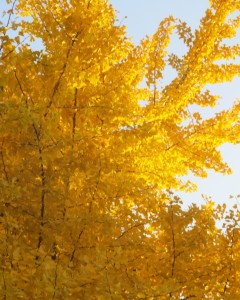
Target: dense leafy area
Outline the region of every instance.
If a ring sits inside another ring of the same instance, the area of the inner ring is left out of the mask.
[[[183,209],[181,200],[173,193],[180,190],[191,191],[195,187],[189,182],[184,182],[183,177],[191,172],[195,175],[204,177],[208,168],[225,174],[231,171],[222,160],[218,147],[226,142],[239,144],[239,101],[230,109],[217,114],[213,118],[203,119],[199,113],[190,114],[189,105],[214,107],[218,98],[206,89],[207,84],[230,81],[239,74],[239,65],[234,60],[239,54],[239,45],[224,44],[225,39],[234,39],[240,23],[240,17],[236,13],[240,8],[240,2],[235,0],[214,0],[194,34],[185,23],[170,17],[161,22],[156,33],[143,39],[137,47],[126,38],[124,26],[117,25],[114,9],[104,0],[8,0],[10,8],[0,26],[0,164],[1,168],[0,187],[0,299],[191,299],[238,299],[240,295],[240,251],[239,212],[236,206],[227,212],[226,206],[215,205],[210,199],[201,208],[194,204],[187,209]],[[167,54],[172,32],[179,35],[189,50],[183,57]],[[174,67],[178,74],[169,85],[162,86],[163,71],[168,66]],[[139,105],[139,100],[145,100],[146,106]]]

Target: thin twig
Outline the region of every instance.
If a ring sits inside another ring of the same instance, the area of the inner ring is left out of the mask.
[[[9,181],[9,179],[6,169],[6,165],[4,160],[3,151],[4,138],[3,137],[0,153],[3,166],[3,170],[7,181]]]
[[[77,32],[72,40],[72,42],[68,50],[66,55],[66,59],[63,65],[62,69],[56,82],[53,88],[52,96],[51,97],[47,105],[47,110],[44,115],[45,119],[48,114],[50,108],[53,102],[55,96],[57,92],[62,78],[66,70],[68,64],[68,60],[70,56],[72,49],[76,41],[78,36],[79,36],[80,32]]]

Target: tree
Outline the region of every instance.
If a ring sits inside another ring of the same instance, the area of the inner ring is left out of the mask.
[[[222,160],[218,147],[224,143],[239,143],[239,103],[209,119],[204,120],[198,112],[190,114],[188,105],[214,106],[218,98],[205,88],[207,84],[229,81],[239,74],[238,62],[226,63],[227,59],[235,59],[239,54],[239,45],[227,46],[223,39],[235,37],[240,18],[233,13],[240,8],[240,1],[226,0],[210,1],[211,5],[195,33],[183,22],[170,17],[161,22],[155,34],[142,40],[140,45],[135,46],[126,38],[124,26],[117,25],[114,8],[105,0],[14,0],[8,0],[9,6],[6,22],[1,24],[0,103],[1,129],[0,152],[1,176],[0,181],[1,299],[191,299],[237,299],[240,294],[239,282],[240,250],[238,223],[240,214],[237,207],[227,211],[225,206],[217,206],[209,199],[203,207],[193,205],[184,211],[181,200],[173,193],[179,190],[191,191],[195,186],[189,182],[183,182],[182,177],[190,172],[198,176],[206,176],[208,168],[225,174],[231,171]],[[172,32],[177,32],[188,48],[187,54],[180,58],[167,52]],[[170,84],[160,88],[163,71],[168,64],[176,69],[178,75]],[[225,230],[215,224],[220,220],[225,224]],[[146,100],[147,106],[140,106],[139,100]]]

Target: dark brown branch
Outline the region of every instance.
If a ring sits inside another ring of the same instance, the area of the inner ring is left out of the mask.
[[[12,7],[9,14],[8,19],[6,26],[7,27],[8,27],[11,19],[11,17],[13,13],[14,7],[17,0],[14,0],[13,5],[12,3]]]
[[[181,300],[187,300],[191,298],[196,298],[196,296],[194,295],[191,295],[187,296]]]
[[[8,16],[8,18],[7,23],[5,27],[8,27],[11,19],[11,17],[13,13],[14,7],[17,0],[13,0],[15,1],[13,2],[12,7]],[[2,50],[3,46],[3,42],[1,43],[0,52]],[[4,33],[4,36],[6,36],[6,30]]]
[[[38,242],[36,259],[37,261],[39,257],[38,253],[42,243],[42,233],[44,224],[45,208],[45,204],[46,186],[46,178],[44,166],[43,161],[43,153],[42,148],[40,144],[41,140],[40,134],[36,129],[34,125],[34,127],[35,133],[39,143],[39,151],[40,167],[41,185],[41,203],[40,214],[41,220],[40,225]]]
[[[76,126],[76,110],[74,111],[73,115],[72,126],[72,150],[74,147],[75,134]],[[73,108],[76,109],[76,108],[77,106],[77,96],[78,90],[76,87],[74,95]]]
[[[139,223],[141,224],[136,224],[132,226],[125,231],[118,237],[116,238],[119,239],[123,237],[123,236],[133,229],[138,227],[143,226],[146,224],[144,223]]]
[[[88,1],[87,9],[89,9],[91,2],[91,0]]]
[[[174,226],[173,222],[174,224],[173,212],[172,203],[171,206],[171,226],[172,242],[173,253],[172,268],[171,274],[172,278],[174,276],[174,272],[176,260],[176,248],[175,237]]]
[[[59,29],[60,27],[63,32],[64,30],[64,28],[54,15],[52,11],[51,14],[53,18],[53,19],[59,27]],[[72,39],[71,35],[66,32],[66,31],[65,29],[65,33],[69,39],[70,37],[71,41]]]
[[[79,234],[76,242],[73,250],[71,255],[70,262],[72,262],[74,258],[76,250],[76,245],[79,241],[84,231],[84,229],[82,229]]]
[[[17,75],[16,70],[15,68],[14,73],[15,77],[17,81],[22,94],[25,100],[25,103],[28,108],[28,104],[27,97],[23,89],[20,81]]]
[[[28,36],[27,36],[19,43],[11,50],[3,56],[1,58],[2,60],[6,58],[12,53],[16,50],[17,46],[18,47],[25,42],[26,39],[30,37]],[[0,52],[2,49],[1,47]]]
[[[55,269],[54,280],[54,290],[53,294],[52,299],[54,299],[56,294],[57,281],[58,277],[58,270],[59,258],[58,256],[56,263]]]
[[[97,192],[100,181],[102,168],[101,163],[100,156],[99,159],[99,168],[97,181],[92,195],[92,200],[89,205],[89,214],[92,210],[92,208],[93,202],[95,198],[95,196]]]
[[[36,11],[39,18],[40,19],[45,31],[46,31],[51,39],[52,39],[52,35],[47,28],[46,24],[45,23],[40,14],[39,10],[36,5],[34,5],[35,11]]]
[[[46,177],[43,159],[43,147],[41,144],[41,135],[40,131],[41,127],[39,125],[39,129],[38,131],[37,126],[34,121],[33,119],[32,122],[32,126],[37,140],[40,164],[40,168],[41,186],[41,198],[40,217],[41,221],[40,222],[40,226],[38,235],[39,235],[38,239],[36,259],[37,261],[39,258],[39,250],[41,246],[42,242],[42,233],[44,224],[45,206],[46,185]],[[16,70],[14,70],[15,77],[17,81],[22,94],[25,99],[25,103],[27,108],[29,107],[26,94],[24,91],[20,81],[17,75]]]
[[[4,138],[3,137],[0,153],[3,166],[3,170],[7,181],[9,181],[9,179],[6,169],[6,165],[4,160],[3,151]]]
[[[68,64],[68,60],[70,56],[72,49],[76,41],[78,36],[79,36],[80,32],[77,32],[72,40],[72,42],[68,50],[66,55],[66,59],[63,65],[62,69],[56,82],[53,89],[52,95],[47,105],[47,110],[44,115],[44,117],[46,117],[51,106],[53,102],[55,96],[57,92],[62,78],[66,70]]]

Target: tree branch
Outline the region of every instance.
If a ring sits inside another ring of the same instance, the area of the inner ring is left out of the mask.
[[[53,102],[55,96],[57,92],[62,78],[66,70],[68,64],[68,60],[70,56],[72,49],[76,41],[78,36],[79,36],[80,32],[77,32],[72,40],[72,42],[68,50],[66,55],[66,59],[63,65],[62,69],[56,82],[53,89],[52,95],[47,105],[47,110],[44,115],[45,119],[46,118],[50,108]]]
[[[1,147],[0,152],[0,154],[3,166],[3,170],[7,181],[9,182],[9,179],[8,174],[6,170],[6,165],[4,160],[3,151],[4,138],[3,138]]]

